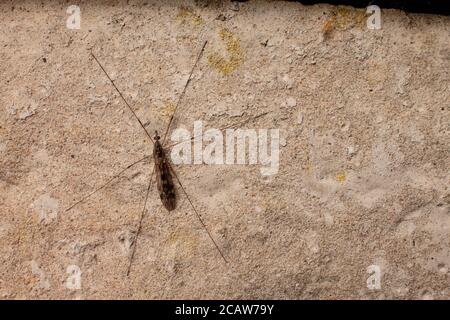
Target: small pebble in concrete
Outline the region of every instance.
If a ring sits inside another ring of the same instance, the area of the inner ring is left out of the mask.
[[[297,118],[297,124],[302,124],[303,122],[304,117],[302,113],[300,113],[302,112],[298,113]]]
[[[296,99],[292,97],[289,97],[286,101],[286,105],[289,107],[295,107],[297,104]]]
[[[347,148],[347,152],[348,156],[353,156],[355,155],[357,151],[355,147],[354,146],[350,146],[348,147]]]

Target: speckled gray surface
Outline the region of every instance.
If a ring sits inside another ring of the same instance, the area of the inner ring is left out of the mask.
[[[303,6],[298,3],[253,1],[241,3],[153,1],[106,4],[81,3],[81,30],[68,30],[66,24],[68,3],[24,1],[0,4],[2,23],[0,31],[0,121],[0,296],[4,299],[176,298],[411,299],[449,299],[450,254],[449,175],[449,122],[450,18],[382,9],[382,30],[367,30],[363,10],[325,5]],[[130,277],[125,276],[130,250],[130,243],[137,226],[151,167],[149,162],[133,168],[115,182],[69,212],[64,209],[130,163],[153,151],[144,133],[88,53],[91,49],[103,63],[147,127],[163,131],[203,40],[209,41],[175,118],[175,126],[191,129],[194,120],[203,120],[206,126],[219,128],[249,116],[269,112],[246,127],[281,129],[280,169],[277,175],[262,178],[258,165],[180,165],[175,167],[190,196],[230,263],[225,265],[185,200],[170,214],[163,208],[156,193],[152,192]],[[368,289],[368,267],[375,265],[381,269],[381,289]],[[79,289],[71,285],[68,270],[81,273]]]

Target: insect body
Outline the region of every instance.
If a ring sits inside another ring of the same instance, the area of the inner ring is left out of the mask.
[[[127,272],[127,276],[129,275],[135,252],[136,251],[137,239],[141,230],[143,219],[145,215],[147,202],[151,188],[153,175],[156,174],[156,181],[161,201],[164,206],[168,211],[172,211],[176,208],[177,202],[177,196],[173,178],[176,180],[198,219],[226,264],[228,262],[206,226],[177,175],[173,169],[166,155],[164,147],[167,135],[169,131],[176,110],[182,98],[191,79],[194,69],[198,62],[208,41],[205,41],[194,65],[191,70],[189,77],[180,96],[167,126],[163,139],[159,136],[157,131],[155,131],[155,137],[151,136],[139,118],[124,97],[104,68],[92,52],[91,55],[103,71],[125,104],[131,112],[145,132],[150,141],[153,145],[154,170],[149,182],[142,212],[140,218],[139,223],[131,251]],[[108,185],[115,179],[128,169],[141,162],[148,159],[149,155],[129,165],[111,178],[107,182],[67,208],[66,211],[70,210],[78,204],[84,201],[100,190],[104,188]]]
[[[169,166],[168,161],[163,148],[159,141],[160,137],[156,130],[155,132],[153,153],[157,187],[159,193],[161,201],[166,209],[170,211],[174,210],[176,206],[176,197],[175,188]]]

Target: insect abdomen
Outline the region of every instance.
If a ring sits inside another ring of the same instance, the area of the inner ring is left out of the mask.
[[[154,152],[153,151],[155,166],[155,170],[157,186],[159,193],[161,201],[166,209],[170,212],[176,208],[176,195],[172,177],[168,163],[163,149],[159,141],[155,141]]]

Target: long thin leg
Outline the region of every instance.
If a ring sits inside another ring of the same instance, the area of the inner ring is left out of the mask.
[[[151,136],[135,112],[128,103],[124,97],[121,92],[115,84],[114,82],[106,71],[104,67],[103,66],[92,52],[90,52],[91,55],[95,60],[105,74],[124,102],[128,108],[132,113],[146,133],[151,142],[154,143],[154,142]]]
[[[250,121],[250,120],[254,120],[268,114],[268,112],[266,112],[253,117],[249,118],[245,120],[234,123],[230,125],[228,125],[218,129],[220,131],[221,131],[238,126],[238,125],[242,125]],[[168,149],[181,143],[192,141],[197,138],[202,136],[203,134],[202,135],[198,135],[182,141],[179,141],[164,147],[166,149]]]
[[[220,254],[223,259],[225,263],[228,263],[224,255],[215,241],[204,222],[200,215],[193,204],[193,203],[190,198],[181,182],[176,173],[169,162],[168,161],[168,165],[173,175],[176,179],[192,208],[201,224],[207,233],[212,242]]]
[[[190,82],[192,75],[197,64],[201,57],[205,47],[207,43],[207,41],[205,41],[201,49],[193,66],[190,73],[187,81],[186,82],[183,90],[179,97],[177,102],[175,106],[174,112],[173,112],[168,124],[166,131],[163,137],[162,144],[164,145],[168,133],[179,104],[183,97]]]
[[[151,157],[149,156],[145,156],[145,157],[139,160],[134,162],[123,169],[118,173],[113,176],[105,183],[90,193],[74,203],[69,207],[65,210],[66,212],[70,210],[90,197],[97,192],[101,190],[111,183],[112,181],[121,175],[121,174],[135,165]]]
[[[126,275],[129,276],[131,269],[132,264],[136,250],[138,238],[141,231],[143,218],[145,217],[146,207],[151,187],[154,174],[154,170],[153,168],[150,179],[145,198],[144,205],[140,218],[138,227],[136,235],[132,243],[132,252],[130,257]]]

